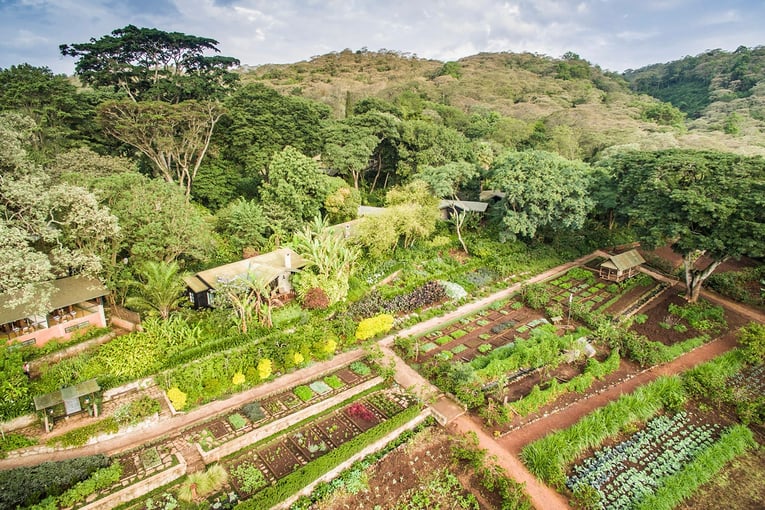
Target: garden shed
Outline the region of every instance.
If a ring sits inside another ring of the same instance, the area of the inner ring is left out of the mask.
[[[47,394],[35,396],[33,400],[37,411],[43,413],[44,421],[45,431],[49,431],[52,424],[49,420],[62,416],[69,416],[81,412],[84,404],[86,410],[92,413],[93,417],[98,417],[98,409],[95,403],[95,396],[101,389],[96,379],[89,379],[73,386],[66,387]]]
[[[645,262],[645,261],[638,251],[633,249],[617,255],[612,255],[605,261],[600,264],[600,277],[607,280],[618,282],[628,279],[637,274],[639,266]]]

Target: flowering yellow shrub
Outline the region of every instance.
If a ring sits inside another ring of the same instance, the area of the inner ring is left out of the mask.
[[[337,343],[335,339],[330,338],[326,340],[324,344],[323,349],[326,353],[334,353],[337,347]]]
[[[299,365],[304,362],[304,357],[301,353],[297,352],[295,352],[292,356],[292,360],[295,365]]]
[[[187,394],[181,391],[178,387],[174,387],[169,389],[166,393],[168,398],[177,412],[185,408],[187,404]]]
[[[236,372],[232,378],[232,384],[236,386],[238,386],[244,383],[245,381],[245,377],[243,373],[241,372]]]
[[[357,327],[356,336],[357,340],[365,340],[373,337],[379,334],[388,332],[393,327],[394,319],[392,315],[386,314],[381,314],[374,317],[362,320]]]
[[[265,380],[271,375],[272,371],[272,360],[265,358],[259,361],[257,368],[258,374],[261,380]]]

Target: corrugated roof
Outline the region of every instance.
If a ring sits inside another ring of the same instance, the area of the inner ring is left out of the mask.
[[[69,387],[63,388],[47,394],[35,396],[33,398],[36,410],[40,411],[54,406],[63,403],[65,399],[77,398],[95,393],[101,390],[96,379],[91,379]]]
[[[269,283],[286,271],[293,271],[306,265],[305,259],[289,248],[284,247],[261,255],[199,272],[185,281],[194,292],[202,292],[210,288],[215,289],[220,285],[251,274],[263,283]],[[291,260],[291,266],[289,270],[285,265],[285,257],[289,253]]]
[[[109,294],[109,290],[98,280],[91,278],[79,276],[74,276],[43,283],[39,285],[52,285],[49,311],[86,301]],[[10,308],[0,305],[0,324],[5,324],[34,315],[34,311],[27,304]],[[17,296],[13,294],[2,294],[0,298],[0,303],[6,303],[11,301]]]
[[[364,216],[376,216],[381,214],[385,212],[386,208],[385,207],[365,206],[359,206],[357,210],[357,216],[361,217]]]
[[[460,209],[464,211],[479,212],[485,212],[489,204],[485,202],[470,201],[456,200],[448,200],[444,199],[439,201],[439,209],[442,209],[450,207]]]
[[[638,251],[633,249],[617,255],[613,255],[609,257],[609,261],[603,262],[602,266],[623,271],[643,264],[645,261]]]

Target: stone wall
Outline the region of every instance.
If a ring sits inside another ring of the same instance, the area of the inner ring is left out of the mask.
[[[107,496],[94,501],[79,509],[80,510],[107,510],[138,498],[183,476],[186,472],[186,463],[183,457],[179,453],[175,453],[180,463],[170,468],[150,477],[128,486],[121,490],[110,494]]]
[[[269,437],[291,426],[328,409],[358,394],[383,382],[382,377],[376,377],[334,396],[285,417],[266,424],[239,437],[227,442],[216,448],[206,452],[196,443],[197,448],[205,464],[213,463],[245,447]]]

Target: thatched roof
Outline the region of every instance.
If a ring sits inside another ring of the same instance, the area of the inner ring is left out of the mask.
[[[608,260],[603,262],[601,266],[606,268],[624,271],[642,264],[646,262],[638,252],[639,251],[633,249],[617,255],[610,256]]]
[[[49,302],[49,311],[54,310],[86,301],[109,294],[109,290],[96,279],[80,276],[56,279],[49,282],[40,283],[39,286],[48,285],[52,287]],[[10,307],[0,306],[0,324],[5,324],[35,315],[28,303]],[[1,294],[0,303],[8,303],[18,297],[16,294]]]

